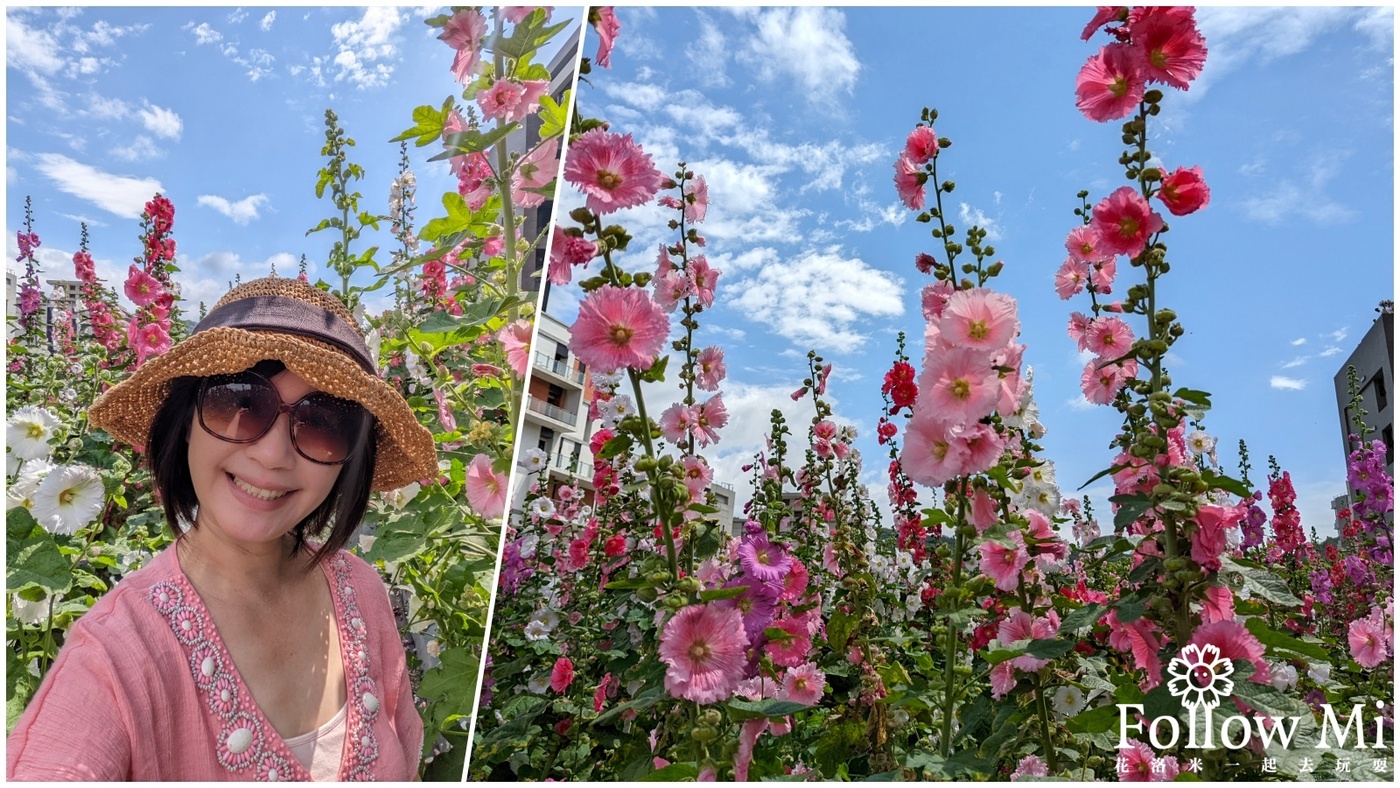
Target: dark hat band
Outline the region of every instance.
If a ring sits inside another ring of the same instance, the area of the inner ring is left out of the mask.
[[[337,315],[316,305],[295,298],[267,295],[242,298],[215,308],[195,327],[194,334],[217,327],[227,327],[253,331],[275,331],[320,340],[343,350],[369,374],[378,376],[364,337]]]

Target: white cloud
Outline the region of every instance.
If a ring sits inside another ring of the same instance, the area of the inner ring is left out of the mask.
[[[271,30],[276,19],[276,10],[271,10],[261,20],[259,26],[262,31],[267,32]]]
[[[755,247],[738,254],[722,253],[709,256],[708,259],[711,265],[727,273],[736,273],[742,271],[758,269],[778,262],[779,256],[777,250],[770,247]]]
[[[871,267],[861,259],[844,256],[839,246],[819,251],[810,251],[777,265],[768,265],[751,277],[735,282],[734,289],[740,293],[732,302],[734,308],[798,345],[814,347],[820,352],[829,351],[850,352],[861,346],[868,337],[858,330],[858,323],[867,317],[896,317],[903,314],[903,281],[894,275]]]
[[[617,82],[610,81],[602,84],[602,89],[605,94],[623,101],[649,112],[654,111],[661,107],[673,97],[668,91],[661,87],[654,84]]]
[[[725,87],[732,81],[727,77],[725,66],[730,46],[720,28],[705,14],[697,10],[700,27],[700,34],[694,38],[686,50],[686,57],[694,67],[693,74],[699,78],[700,82],[708,87]]]
[[[1342,353],[1342,348],[1335,346],[1328,346],[1317,355],[1320,357],[1328,357]]]
[[[1279,375],[1275,375],[1270,378],[1270,384],[1271,388],[1282,390],[1301,390],[1305,388],[1307,384],[1306,380],[1291,378]]]
[[[181,271],[174,274],[174,278],[181,288],[182,297],[187,304],[191,317],[197,316],[198,303],[203,302],[206,307],[211,307],[228,291],[236,275],[244,282],[269,275],[274,266],[282,276],[296,273],[299,259],[288,252],[278,252],[261,261],[243,261],[237,253],[226,251],[215,251],[193,260],[187,259],[178,260]],[[308,262],[308,274],[313,282],[318,277],[313,263]]]
[[[377,6],[367,8],[360,19],[337,23],[332,28],[332,35],[339,50],[333,61],[339,68],[335,80],[348,80],[361,89],[384,86],[393,73],[393,66],[385,61],[398,55],[394,35],[407,17],[400,15],[398,8]]]
[[[128,117],[132,111],[130,105],[118,98],[93,92],[89,94],[85,102],[85,107],[88,115],[96,119],[105,120],[118,120]]]
[[[1359,27],[1364,24],[1368,15],[1364,11],[1339,7],[1297,7],[1275,8],[1251,7],[1202,7],[1197,10],[1198,24],[1209,45],[1210,55],[1200,76],[1182,98],[1189,102],[1200,99],[1214,82],[1241,66],[1261,67],[1277,59],[1292,56],[1309,48],[1319,37],[1350,22]]]
[[[1286,369],[1295,368],[1301,366],[1307,362],[1309,357],[1307,356],[1299,356],[1283,364],[1281,368]]]
[[[211,26],[206,22],[202,22],[192,28],[196,41],[197,45],[213,44],[223,39],[222,34]],[[191,29],[187,24],[186,29]]]
[[[227,19],[230,24],[236,25],[242,22],[248,16],[248,12],[241,7],[238,7],[228,15]]]
[[[1301,346],[1306,344],[1307,340],[1301,337],[1293,340],[1291,343],[1292,346]]]
[[[131,162],[146,161],[163,157],[166,153],[148,137],[144,135],[138,135],[128,146],[119,146],[112,148],[113,155],[122,160]]]
[[[170,139],[178,140],[182,134],[183,122],[179,115],[173,110],[146,103],[144,108],[138,111],[138,115],[145,128],[160,137]]]
[[[1247,217],[1272,225],[1300,218],[1304,218],[1315,224],[1326,226],[1347,222],[1354,218],[1355,212],[1321,193],[1311,190],[1305,191],[1288,182],[1279,182],[1264,195],[1244,199],[1241,205]]]
[[[958,228],[961,237],[969,227],[975,225],[986,231],[985,242],[995,242],[1001,240],[1001,234],[996,221],[988,216],[981,210],[964,202],[959,204],[959,220],[962,226]]]
[[[6,58],[7,66],[32,74],[54,74],[64,67],[65,62],[61,54],[62,48],[57,38],[50,31],[40,28],[30,28],[13,12],[9,12],[6,19]]]
[[[138,219],[145,205],[157,192],[165,191],[159,181],[152,178],[136,178],[111,174],[59,154],[41,153],[35,156],[37,169],[52,181],[59,190],[90,202],[105,210],[124,218]]]
[[[1348,329],[1344,327],[1325,335],[1330,337],[1334,342],[1341,342],[1345,340],[1348,335]]]
[[[240,225],[245,225],[259,217],[259,208],[268,202],[268,195],[260,193],[245,198],[236,202],[232,202],[223,197],[212,195],[201,195],[197,197],[197,204],[213,209]]]
[[[786,76],[819,103],[831,103],[838,93],[848,94],[852,92],[862,66],[856,56],[853,44],[845,35],[845,15],[837,9],[813,7],[761,10],[742,9],[736,12],[752,21],[756,29],[739,51],[739,58],[752,67],[759,78],[768,81]]]

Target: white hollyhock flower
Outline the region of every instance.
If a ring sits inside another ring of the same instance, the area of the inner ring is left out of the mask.
[[[1320,685],[1326,685],[1330,678],[1331,664],[1326,662],[1319,662],[1317,663],[1310,663],[1307,675],[1316,683]]]
[[[92,522],[102,510],[105,497],[104,486],[97,471],[89,466],[76,465],[58,467],[48,473],[34,495],[34,503],[31,510],[35,518],[46,530],[59,535],[71,535]]]
[[[524,635],[526,640],[534,642],[548,639],[550,631],[541,620],[532,620],[524,627]]]
[[[32,625],[40,625],[48,619],[51,604],[55,607],[63,601],[65,595],[61,594],[51,598],[47,597],[39,601],[31,602],[24,599],[18,594],[13,594],[12,599],[12,612],[15,619],[25,624]]]
[[[556,508],[552,500],[546,497],[537,498],[531,503],[530,512],[533,517],[544,519],[552,518],[556,512]]]
[[[386,497],[391,505],[398,510],[403,509],[418,493],[421,489],[421,485],[417,482],[413,482],[408,485],[386,493]]]
[[[528,681],[526,687],[530,693],[542,695],[550,687],[550,677],[543,672],[539,672],[532,675]]]
[[[530,619],[530,623],[534,623],[538,622],[544,629],[546,633],[551,632],[557,627],[560,622],[560,617],[555,611],[548,609],[542,609],[535,612]]]
[[[26,461],[18,474],[7,490],[7,509],[19,506],[32,509],[35,495],[42,481],[55,466],[47,461],[42,459]]]
[[[544,470],[547,466],[548,458],[548,454],[542,449],[536,448],[532,448],[522,452],[522,464],[527,472],[536,472]]]
[[[9,451],[15,458],[25,460],[46,459],[52,453],[48,442],[54,437],[54,429],[59,423],[58,419],[46,409],[36,406],[26,406],[16,411],[7,421],[6,443]]]
[[[1063,718],[1072,717],[1084,709],[1087,703],[1087,697],[1084,691],[1078,687],[1066,685],[1058,688],[1052,696],[1052,703],[1053,709],[1057,715]]]

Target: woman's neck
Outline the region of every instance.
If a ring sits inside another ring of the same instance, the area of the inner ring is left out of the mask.
[[[292,539],[289,535],[275,542],[251,543],[227,539],[219,529],[196,526],[178,538],[176,548],[181,570],[203,595],[213,595],[224,599],[254,596],[278,597],[283,590],[304,580],[311,555],[304,549],[292,554]]]

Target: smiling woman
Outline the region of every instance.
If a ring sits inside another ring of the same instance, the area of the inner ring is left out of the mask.
[[[432,435],[417,422],[406,401],[376,374],[372,356],[349,311],[333,297],[302,281],[272,277],[240,285],[225,296],[186,339],[98,398],[90,412],[92,421],[122,441],[143,445],[169,521],[179,534],[174,544],[107,594],[69,630],[65,646],[8,740],[9,779],[169,780],[413,778],[422,748],[423,724],[414,705],[403,647],[383,583],[372,566],[342,550],[362,519],[371,490],[391,490],[437,472]],[[171,731],[182,731],[183,747],[166,747]]]

